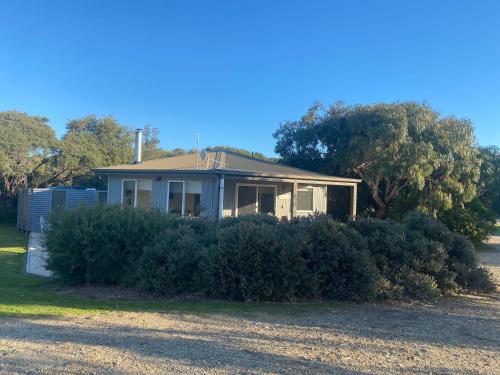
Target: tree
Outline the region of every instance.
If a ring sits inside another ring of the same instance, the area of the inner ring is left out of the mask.
[[[496,146],[491,146],[489,147],[482,147],[479,149],[480,157],[482,161],[480,178],[478,190],[478,196],[483,202],[489,206],[500,216],[500,149]]]
[[[53,155],[49,163],[50,171],[39,178],[37,186],[52,186],[73,184],[74,180],[91,174],[91,169],[105,164],[99,145],[94,136],[91,134],[83,132],[67,132],[57,144]]]
[[[374,205],[376,218],[384,218],[389,207],[402,190],[421,192],[416,200],[418,206],[433,212],[450,208],[455,203],[460,204],[472,200],[475,195],[475,186],[479,177],[480,162],[475,144],[474,132],[470,121],[449,117],[442,117],[427,105],[413,102],[402,103],[347,106],[342,103],[336,103],[326,110],[319,104],[315,104],[301,120],[283,123],[274,135],[277,141],[275,150],[287,163],[302,167],[306,164],[323,173],[348,175],[360,177],[369,188]]]
[[[90,115],[83,118],[71,120],[66,125],[67,132],[64,139],[72,135],[87,136],[94,142],[98,149],[101,157],[102,166],[108,166],[132,162],[133,154],[133,132],[129,127],[119,124],[112,116],[107,116],[99,119],[94,115]]]
[[[439,214],[438,218],[446,224],[454,231],[467,236],[476,244],[480,243],[486,239],[493,229],[495,224],[497,215],[500,214],[500,150],[496,146],[478,148],[481,161],[481,170],[475,198],[471,201],[461,206],[455,206],[450,210],[445,211]]]
[[[91,169],[98,166],[105,166],[128,163],[132,160],[132,142],[133,138],[132,131],[127,127],[119,124],[111,117],[106,117],[99,119],[94,115],[90,115],[81,119],[69,120],[66,126],[66,132],[63,137],[55,142],[50,155],[46,158],[43,170],[39,169],[33,175],[31,186],[36,187],[41,187],[63,185],[71,185],[75,182],[84,179],[86,186],[101,185],[91,177]]]
[[[159,132],[158,128],[152,128],[150,124],[145,124],[143,131],[143,160],[150,160],[162,158],[169,156],[169,152],[159,147]]]
[[[14,111],[9,111],[5,112],[0,112],[0,178],[1,198],[5,205],[10,205],[17,194],[18,189],[24,186],[30,186],[34,177],[42,172],[49,162],[54,148],[57,142],[54,131],[50,127],[47,118],[38,116],[30,116],[25,113]]]

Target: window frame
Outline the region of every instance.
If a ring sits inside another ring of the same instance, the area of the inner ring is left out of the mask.
[[[236,183],[235,202],[234,201],[235,209],[235,217],[238,217],[238,201],[239,187],[242,186],[256,187],[256,199],[255,197],[256,205],[255,214],[259,214],[259,187],[270,187],[274,189],[274,212],[273,216],[277,216],[277,212],[278,204],[277,200],[278,198],[277,189],[277,185],[263,184],[256,184],[240,183]]]
[[[169,205],[170,197],[170,184],[173,183],[182,183],[182,188],[181,209],[181,217],[184,217],[185,201],[185,181],[179,180],[167,180],[167,195],[166,206],[166,210],[168,214],[171,214],[169,210],[170,210],[170,203]]]
[[[305,186],[301,187],[298,187],[297,190],[297,205],[296,212],[301,213],[311,213],[315,212],[314,207],[314,186]],[[301,191],[308,191],[310,190],[312,195],[311,200],[312,206],[311,210],[299,210],[298,207],[298,203],[299,199],[298,196],[299,196],[298,192]]]
[[[201,184],[200,199],[201,199],[203,188],[203,181],[201,180],[167,180],[167,192],[166,207],[166,211],[168,214],[172,214],[168,211],[170,210],[169,203],[170,197],[169,199],[170,191],[170,183],[182,183],[182,200],[181,217],[185,217],[185,209],[186,187],[186,183],[189,182],[200,182]],[[198,216],[193,216],[193,218],[200,217],[202,216],[202,210],[200,210],[200,215]]]
[[[121,204],[123,208],[123,203],[124,183],[129,181],[133,181],[134,183],[134,195],[133,208],[137,208],[137,197],[138,185],[138,181],[151,181],[151,192],[149,200],[149,209],[152,209],[152,190],[153,180],[151,179],[138,179],[126,178],[121,180]]]

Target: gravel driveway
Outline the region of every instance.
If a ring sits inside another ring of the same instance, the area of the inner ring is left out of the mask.
[[[394,373],[437,374],[500,374],[500,294],[488,296],[468,296],[444,299],[435,306],[365,305],[347,305],[327,312],[284,316],[259,313],[194,315],[175,313],[104,313],[98,315],[54,318],[0,317],[0,373],[108,373],[112,374],[161,373],[292,373],[390,374]],[[482,254],[482,259],[490,265],[496,276],[500,278],[500,243],[497,251],[489,251]]]

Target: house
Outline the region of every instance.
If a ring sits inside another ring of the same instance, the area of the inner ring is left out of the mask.
[[[97,175],[107,176],[108,182],[107,203],[146,209],[155,208],[171,213],[191,217],[202,216],[216,220],[224,217],[258,213],[274,215],[282,219],[327,212],[328,205],[329,189],[333,187],[348,189],[348,194],[343,194],[343,205],[348,207],[350,217],[356,217],[357,184],[362,180],[324,175],[276,163],[253,158],[226,151],[194,153],[141,162],[142,133],[138,129],[136,136],[134,163],[93,169]]]

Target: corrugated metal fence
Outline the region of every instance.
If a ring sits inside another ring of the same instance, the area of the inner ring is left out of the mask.
[[[17,225],[18,230],[37,232],[41,232],[41,216],[46,221],[48,221],[53,210],[59,209],[70,210],[82,205],[91,207],[99,202],[105,204],[107,199],[107,192],[93,189],[70,188],[64,187],[54,187],[37,189],[24,188],[19,191],[18,196]]]

